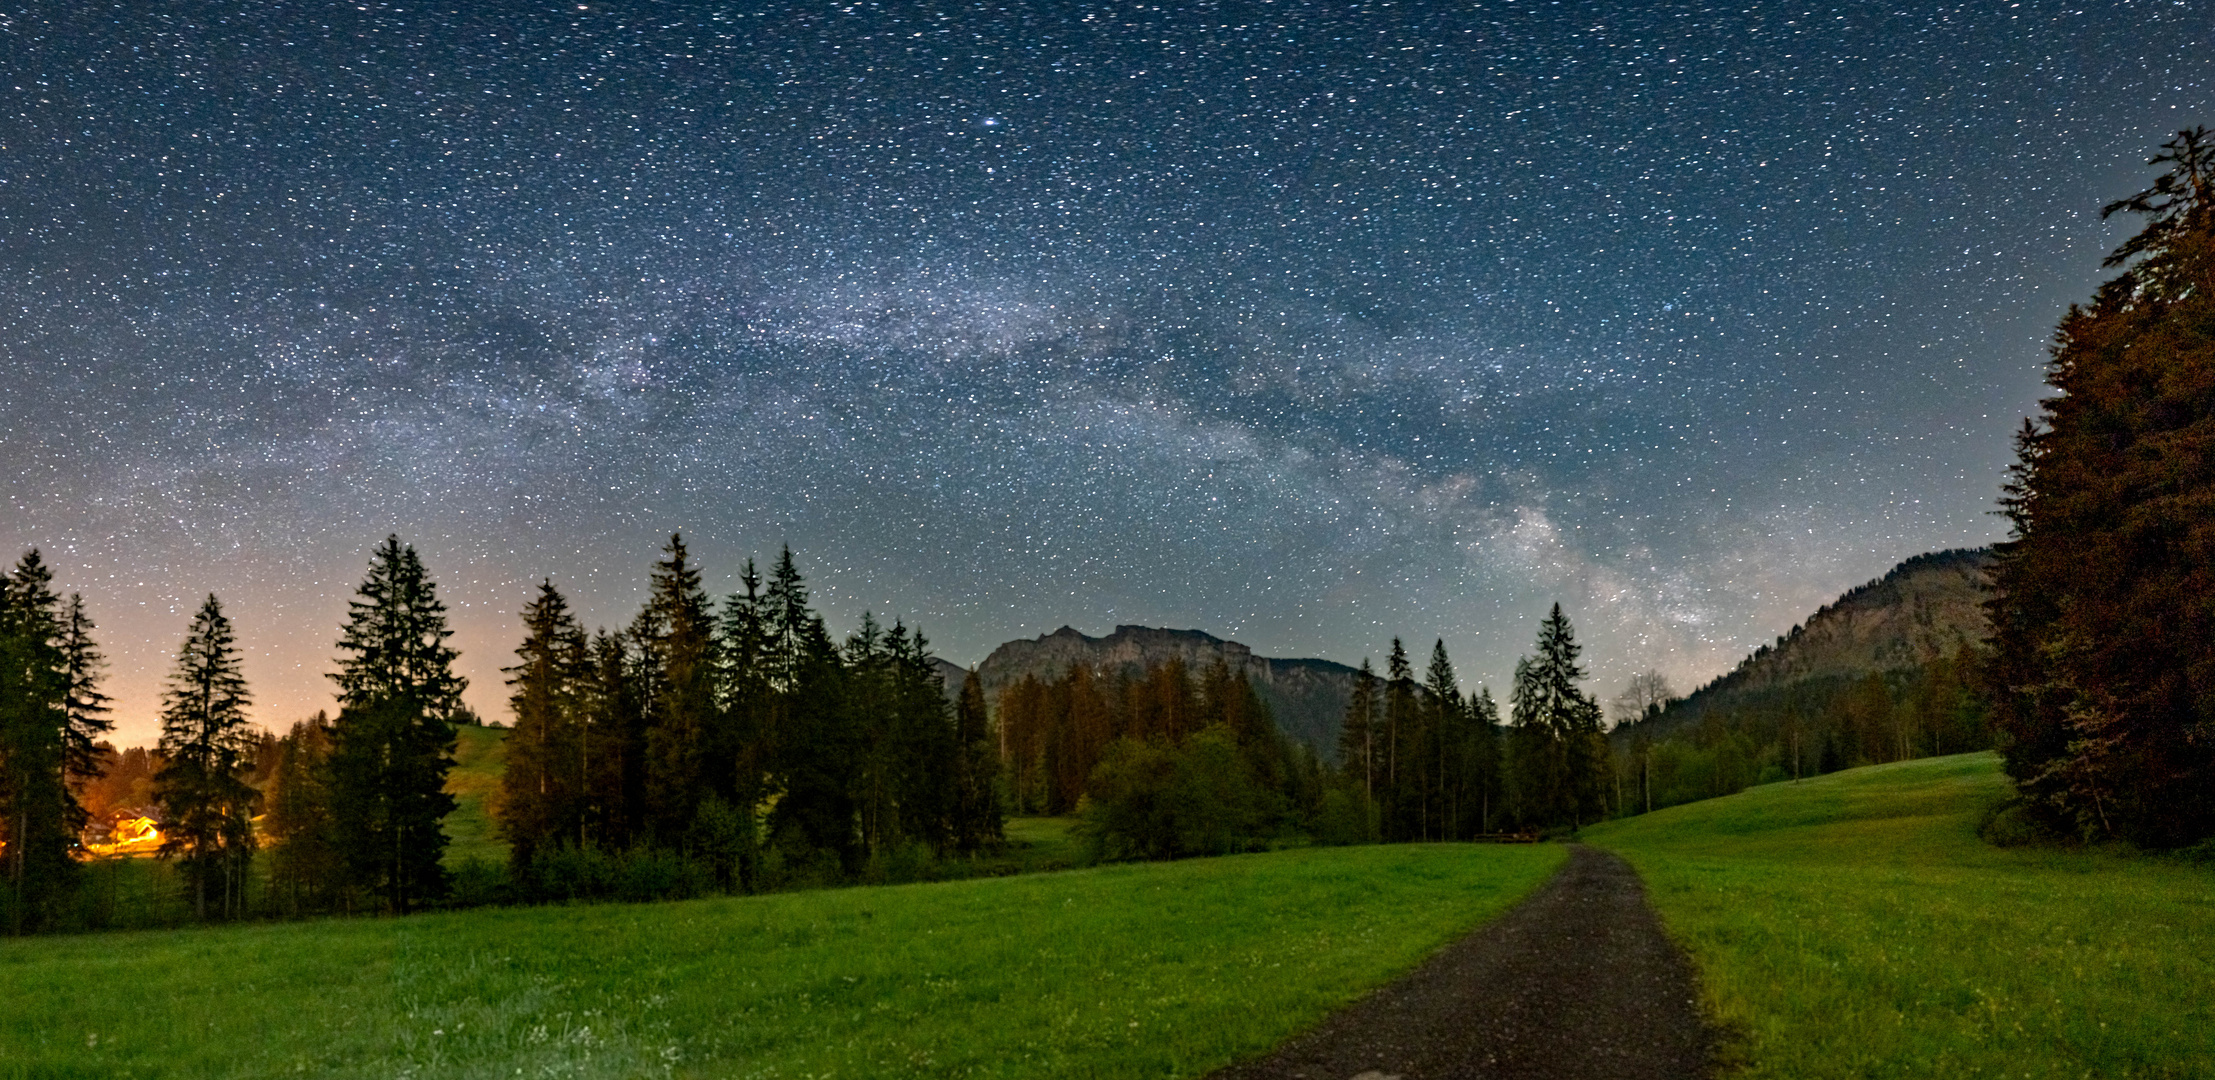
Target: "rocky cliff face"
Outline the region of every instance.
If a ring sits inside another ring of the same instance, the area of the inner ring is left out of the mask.
[[[960,692],[968,669],[941,658],[933,657],[932,662],[942,682],[947,700],[951,703],[958,704]]]
[[[1180,659],[1196,674],[1220,659],[1235,673],[1245,674],[1270,708],[1281,730],[1330,757],[1335,751],[1337,732],[1351,691],[1354,669],[1331,661],[1315,659],[1278,659],[1255,656],[1248,646],[1194,630],[1173,630],[1125,625],[1106,637],[1090,637],[1067,626],[1036,639],[1011,641],[997,647],[979,667],[979,677],[988,699],[995,702],[1001,689],[1029,675],[1044,681],[1060,678],[1072,664],[1082,664],[1104,675],[1141,671],[1173,658]],[[957,694],[964,672],[957,665],[940,662],[951,694]]]
[[[1688,722],[1709,709],[1728,707],[1735,698],[1815,679],[1844,678],[1915,668],[1989,637],[1989,623],[1982,605],[1987,596],[1986,571],[1993,557],[1990,548],[1951,550],[1912,557],[1882,577],[1847,592],[1770,645],[1763,646],[1734,669],[1669,708],[1668,715]]]

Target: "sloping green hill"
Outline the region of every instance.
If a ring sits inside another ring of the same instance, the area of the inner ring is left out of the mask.
[[[2215,1069],[2215,870],[2111,852],[1991,847],[1976,837],[1976,823],[2006,790],[1994,755],[1972,754],[1856,769],[1797,783],[1773,784],[1588,830],[1589,842],[1623,853],[1645,877],[1655,906],[1698,961],[1713,1009],[1740,1033],[1752,1077],[2208,1077]]]
[[[505,765],[506,729],[471,726],[457,727],[456,767],[448,774],[446,789],[459,804],[443,823],[450,842],[444,861],[450,868],[472,859],[503,865],[508,857],[508,845],[498,835],[496,823],[489,812],[489,800],[497,792]]]

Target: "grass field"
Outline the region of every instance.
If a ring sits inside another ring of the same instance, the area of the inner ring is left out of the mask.
[[[446,791],[457,799],[457,809],[442,822],[450,842],[443,860],[451,868],[473,859],[504,866],[509,856],[509,845],[500,838],[488,808],[488,799],[497,791],[504,770],[506,729],[472,726],[457,726],[456,767],[448,774]]]
[[[1424,845],[1321,849],[954,882],[657,904],[491,909],[423,916],[0,941],[0,1077],[579,1077],[1190,1076],[1272,1045],[1504,909],[1546,877],[1565,853],[1559,846]]]
[[[1740,1033],[1751,1077],[2215,1077],[2215,870],[2115,852],[1991,847],[1974,835],[1981,813],[2006,793],[1994,756],[1980,753],[1855,770],[1795,784],[1781,783],[1587,830],[1588,842],[1620,852],[1640,870],[1666,923],[1697,959],[1713,1010]]]

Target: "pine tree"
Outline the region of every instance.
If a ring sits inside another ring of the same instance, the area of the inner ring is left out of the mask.
[[[2151,847],[2185,844],[2215,833],[2215,648],[2215,581],[2215,347],[2215,154],[2215,133],[2200,128],[2179,132],[2150,163],[2170,167],[2151,187],[2102,211],[2143,215],[2147,224],[2105,262],[2123,271],[2097,291],[2089,306],[2071,308],[2059,326],[2047,380],[2057,392],[2018,436],[2018,456],[2002,501],[2014,538],[1998,547],[1991,611],[1995,657],[1985,669],[2005,763],[2031,813],[2058,828],[2094,836],[2117,835]]]
[[[1476,827],[1477,833],[1491,833],[1494,829],[1495,815],[1501,806],[1504,790],[1499,708],[1486,687],[1481,687],[1469,698],[1466,706],[1470,729],[1472,774],[1478,801]]]
[[[659,844],[674,844],[691,826],[706,793],[706,757],[717,722],[713,624],[698,568],[690,563],[681,535],[672,535],[653,571],[649,599],[634,623],[630,635],[640,646],[645,663],[646,753],[646,797],[650,833]]]
[[[860,844],[873,856],[901,837],[899,789],[904,763],[894,696],[894,660],[889,654],[889,638],[870,613],[865,611],[860,628],[847,641],[843,655],[847,671],[845,703],[862,750],[855,764],[852,795],[857,807]]]
[[[961,749],[954,716],[929,653],[928,641],[919,628],[911,632],[897,619],[885,649],[890,675],[890,700],[901,767],[895,772],[898,813],[897,827],[900,835],[943,853],[955,845]]]
[[[1064,812],[1073,811],[1083,796],[1093,770],[1097,768],[1116,735],[1116,720],[1101,681],[1089,666],[1073,663],[1049,695],[1059,768],[1054,805]]]
[[[279,761],[265,799],[264,829],[271,844],[270,867],[272,894],[282,911],[295,915],[329,906],[344,872],[337,846],[327,780],[333,729],[327,716],[319,711],[314,717],[297,723],[279,741]]]
[[[1399,638],[1394,637],[1388,659],[1384,698],[1385,793],[1380,806],[1384,838],[1393,841],[1405,841],[1419,835],[1421,785],[1417,768],[1422,736],[1417,686],[1409,659]]]
[[[1047,689],[1033,674],[1026,672],[1021,678],[1003,687],[999,695],[998,711],[1001,758],[1008,771],[1011,800],[1018,813],[1043,813],[1047,799],[1043,763]]]
[[[645,665],[628,635],[601,629],[594,634],[591,647],[591,673],[586,687],[585,722],[589,741],[584,761],[589,770],[587,819],[595,845],[621,850],[644,836],[646,817],[646,748]]]
[[[96,627],[85,611],[81,595],[72,593],[62,617],[60,646],[65,677],[63,775],[65,794],[74,791],[74,786],[98,778],[103,770],[103,752],[98,741],[114,727],[108,718],[110,697],[98,689],[107,663],[90,634]],[[73,833],[81,832],[89,818],[73,795],[68,795],[66,827]]]
[[[1574,640],[1573,629],[1557,603],[1539,630],[1536,657],[1517,662],[1513,702],[1515,729],[1510,738],[1516,816],[1527,826],[1578,825],[1604,816],[1607,754],[1599,704],[1577,685],[1587,674],[1576,662],[1581,650]]]
[[[517,650],[518,664],[506,669],[515,724],[505,743],[506,764],[497,805],[500,831],[511,845],[511,861],[519,874],[526,872],[540,847],[587,846],[592,753],[586,701],[592,669],[588,640],[561,593],[548,578],[522,614],[527,636]]]
[[[771,835],[790,850],[786,858],[809,859],[817,852],[829,852],[848,873],[859,868],[861,853],[851,781],[852,765],[862,749],[846,702],[847,674],[840,652],[820,618],[809,607],[804,580],[786,546],[764,592],[769,644],[767,669],[776,699],[776,746],[769,789],[776,802],[771,818]]]
[[[1376,798],[1378,723],[1378,682],[1370,660],[1365,656],[1356,674],[1340,733],[1339,756],[1343,768],[1359,785],[1363,798],[1373,806]]]
[[[803,579],[788,545],[782,548],[778,564],[773,570],[763,596],[763,608],[766,644],[764,670],[774,690],[791,692],[805,661],[805,649],[814,619]]]
[[[155,777],[155,797],[163,811],[163,858],[177,858],[194,890],[196,917],[206,920],[211,886],[217,890],[221,915],[232,918],[244,911],[246,875],[257,843],[252,822],[260,794],[244,779],[259,738],[247,725],[245,709],[249,701],[232,626],[212,593],[200,608],[181,648],[164,697],[159,748],[167,763]]]
[[[440,822],[457,804],[444,788],[456,738],[451,720],[467,682],[451,670],[457,652],[449,647],[445,611],[416,551],[392,536],[374,553],[338,645],[344,654],[332,678],[339,686],[341,711],[334,728],[335,746],[330,762],[330,785],[336,828],[350,881],[397,914],[443,897],[449,884],[441,860],[447,841]]]
[[[750,558],[740,574],[743,591],[727,597],[719,617],[717,639],[716,703],[719,719],[706,760],[712,787],[741,814],[741,867],[748,875],[761,840],[755,833],[755,811],[764,801],[773,747],[775,703],[768,672],[770,656],[763,581]]]
[[[12,933],[35,928],[54,914],[76,878],[76,865],[69,855],[74,839],[75,801],[64,779],[68,766],[70,675],[58,598],[51,589],[52,575],[35,548],[24,554],[12,573],[0,574],[0,838],[6,841],[6,872],[10,885],[9,920]]]
[[[1000,759],[990,727],[982,685],[975,667],[971,667],[964,677],[956,707],[957,772],[955,778],[955,802],[954,847],[967,855],[1001,843],[1004,837],[1003,818],[996,790]]]
[[[1462,812],[1469,778],[1470,756],[1467,716],[1455,673],[1441,639],[1436,640],[1425,678],[1426,757],[1431,763],[1430,780],[1425,793],[1424,836],[1445,839],[1463,839]]]

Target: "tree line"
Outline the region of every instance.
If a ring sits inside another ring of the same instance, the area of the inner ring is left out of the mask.
[[[711,602],[680,536],[651,568],[647,601],[624,629],[589,631],[550,579],[521,610],[522,639],[506,672],[512,724],[492,813],[512,856],[483,901],[741,892],[866,878],[870,866],[971,856],[999,845],[1007,813],[1075,814],[1095,859],[1161,858],[1254,849],[1279,843],[1453,840],[1560,829],[1776,778],[1955,748],[1978,728],[1963,712],[1966,661],[1948,657],[1915,676],[1871,676],[1821,698],[1762,701],[1656,743],[1629,723],[1613,751],[1568,619],[1556,604],[1514,674],[1506,718],[1487,687],[1464,693],[1441,640],[1419,679],[1401,640],[1392,640],[1383,673],[1361,662],[1331,761],[1283,735],[1249,678],[1219,661],[1194,672],[1181,661],[1108,673],[1074,665],[1056,679],[1021,678],[988,703],[973,670],[950,701],[922,633],[867,617],[843,642],[833,640],[788,549],[766,576],[747,563],[736,594]],[[216,596],[197,609],[163,695],[161,744],[152,752],[105,753],[101,661],[80,599],[59,600],[35,551],[7,575],[4,801],[11,927],[37,929],[75,880],[71,847],[87,816],[76,793],[98,791],[103,767],[160,807],[164,845],[201,919],[324,911],[405,912],[448,901],[455,884],[445,856],[456,723],[469,722],[443,605],[416,552],[390,536],[375,552],[338,636],[337,707],[275,737],[250,727],[234,629]],[[1648,675],[1641,723],[1659,714],[1667,685]]]
[[[1384,841],[1455,840],[1502,832],[1573,828],[1605,818],[1614,809],[1608,792],[1609,758],[1599,703],[1580,685],[1587,675],[1570,621],[1556,603],[1541,624],[1532,655],[1520,659],[1514,670],[1506,724],[1488,687],[1463,695],[1442,641],[1435,642],[1423,678],[1418,682],[1401,641],[1393,639],[1381,680],[1366,658],[1360,667],[1340,735],[1341,784],[1333,820],[1367,820],[1369,835]]]
[[[843,642],[833,641],[787,548],[766,579],[748,562],[739,592],[713,603],[680,536],[673,536],[651,572],[648,600],[626,628],[588,632],[553,581],[545,580],[521,614],[525,633],[507,673],[513,724],[505,743],[506,767],[490,809],[512,855],[499,896],[522,900],[760,890],[799,881],[853,878],[870,862],[919,848],[927,859],[975,853],[1002,835],[994,752],[979,690],[949,704],[922,634],[897,622],[887,630],[870,617]],[[451,729],[430,732],[380,780],[390,790],[412,793],[404,805],[348,805],[344,711],[338,723],[303,722],[284,738],[268,832],[277,845],[274,882],[296,909],[328,907],[345,899],[348,839],[365,824],[391,816],[434,825],[452,806],[442,787],[454,743]],[[401,888],[383,895],[388,911],[444,895],[443,838],[418,829],[395,843],[412,861],[379,881]]]
[[[161,697],[161,737],[155,753],[114,754],[96,740],[111,728],[106,697],[96,688],[104,666],[78,595],[63,603],[51,590],[51,574],[34,549],[0,580],[0,805],[6,821],[0,844],[9,865],[8,920],[16,933],[67,923],[84,874],[75,854],[89,817],[78,796],[113,763],[150,769],[145,786],[161,817],[160,857],[174,861],[199,919],[244,915],[262,832],[255,826],[265,795],[251,780],[276,746],[246,719],[250,699],[232,624],[217,596],[209,595],[194,614]],[[443,790],[463,681],[452,673],[443,608],[414,551],[392,538],[377,552],[339,640],[339,716],[324,729],[329,750],[312,771],[332,826],[317,835],[332,848],[318,885],[355,901],[404,912],[443,895],[441,819],[453,804]],[[274,789],[279,804],[305,788]],[[281,844],[296,837],[272,828]]]
[[[1633,689],[1610,704],[1615,722],[1610,731],[1618,787],[1625,812],[1643,812],[1734,793],[1754,785],[1809,777],[1861,766],[1989,749],[1994,743],[1989,724],[1990,700],[1981,683],[1983,655],[1976,646],[1967,645],[1913,667],[1848,676],[1818,676],[1757,690],[1737,689],[1720,701],[1670,698],[1665,681],[1652,674],[1641,677],[1643,687],[1659,686],[1659,694]]]
[[[1569,621],[1556,604],[1541,628],[1534,655],[1517,664],[1508,724],[1486,687],[1464,695],[1442,641],[1435,643],[1423,678],[1418,681],[1401,640],[1393,639],[1382,678],[1365,659],[1354,680],[1332,765],[1283,738],[1250,681],[1218,661],[1196,677],[1175,658],[1143,671],[1099,673],[1078,664],[1052,682],[1028,676],[1002,689],[997,713],[1012,795],[1017,806],[1035,813],[1078,813],[1099,858],[1159,858],[1250,849],[1293,837],[1332,843],[1466,840],[1490,833],[1578,827],[1613,812],[1607,781],[1610,764],[1598,703],[1579,685],[1586,675]]]

